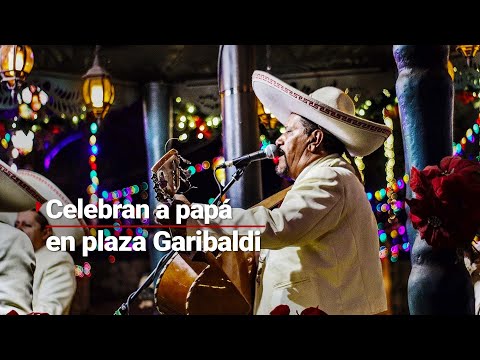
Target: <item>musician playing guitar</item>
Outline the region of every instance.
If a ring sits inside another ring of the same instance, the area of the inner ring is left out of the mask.
[[[279,305],[288,305],[293,315],[309,307],[317,307],[328,314],[376,314],[387,310],[386,294],[383,283],[376,221],[357,170],[353,166],[352,156],[366,156],[380,147],[392,132],[388,127],[355,116],[355,106],[349,96],[339,89],[332,87],[320,88],[308,96],[268,73],[256,70],[252,77],[253,88],[260,101],[275,114],[287,130],[275,141],[282,153],[276,168],[277,174],[296,180],[280,206],[274,209],[260,205],[249,209],[233,209],[233,219],[210,219],[210,225],[261,226],[261,247],[253,310],[253,314],[268,314]],[[194,235],[196,230],[203,225],[202,221],[189,218],[186,222],[188,235]],[[215,227],[208,230],[216,236],[232,235],[233,227]],[[190,205],[185,195],[175,195],[175,200]],[[246,232],[251,229],[242,227],[235,230]]]

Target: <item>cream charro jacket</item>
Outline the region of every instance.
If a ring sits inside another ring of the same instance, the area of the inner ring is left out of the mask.
[[[13,309],[19,314],[26,314],[32,311],[32,292],[33,278],[35,267],[35,258],[32,243],[26,234],[10,225],[0,222],[0,315],[6,314]]]
[[[35,252],[36,262],[33,285],[33,311],[38,312],[45,312],[51,315],[65,315],[69,313],[71,305],[76,289],[76,282],[74,268],[74,261],[69,253],[60,251],[56,252],[52,252],[44,246]]]
[[[246,210],[234,208],[232,220],[210,220],[212,225],[265,225],[261,235],[262,250],[260,256],[260,262],[254,309],[254,314],[267,314],[279,304],[290,305],[291,314],[300,313],[304,308],[317,306],[328,314],[375,314],[388,310],[379,255],[379,245],[376,221],[363,186],[354,174],[352,167],[337,154],[332,154],[309,165],[298,177],[279,208],[271,210],[261,207]],[[232,228],[210,229],[211,233],[215,232],[218,236],[231,234]],[[188,219],[187,225],[201,225],[199,220]],[[196,229],[188,229],[188,235],[194,235]]]

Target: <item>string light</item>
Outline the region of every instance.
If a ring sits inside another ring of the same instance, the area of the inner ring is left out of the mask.
[[[405,225],[399,217],[400,213],[406,220],[406,212],[404,214],[405,202],[399,198],[401,192],[403,197],[405,186],[409,179],[407,173],[401,178],[396,179],[394,174],[395,162],[394,139],[393,133],[394,123],[398,118],[398,99],[393,97],[393,101],[388,100],[388,103],[383,105],[381,112],[375,112],[373,101],[368,99],[361,104],[356,106],[356,112],[358,116],[362,116],[372,119],[377,119],[380,114],[385,124],[392,129],[392,135],[384,141],[385,171],[386,187],[370,192],[365,193],[377,218],[378,235],[380,244],[379,258],[383,259],[387,259],[391,262],[397,262],[401,253],[410,251],[407,235],[405,229]],[[393,96],[387,89],[383,89],[382,93],[385,101]],[[363,159],[355,159],[355,163],[359,169],[364,169]],[[359,94],[355,94],[354,101],[358,102],[359,98]],[[381,104],[377,100],[376,105]]]
[[[194,139],[202,141],[209,140],[221,123],[221,118],[214,114],[205,117],[198,114],[198,107],[191,103],[183,100],[181,97],[176,97],[174,107],[175,119],[175,130],[179,132],[178,137],[179,142],[186,142],[190,139]]]
[[[452,147],[452,151],[453,155],[461,156],[465,154],[466,147],[468,143],[474,143],[475,141],[475,136],[479,137],[479,141],[480,139],[479,133],[480,123],[480,114],[479,114],[474,123],[472,127],[468,128],[465,133],[465,136],[462,137],[460,141],[456,143],[454,142],[453,141]]]
[[[89,262],[86,262],[82,265],[75,265],[74,268],[75,276],[81,278],[85,277],[90,277],[92,273],[91,270],[92,270],[91,266]]]
[[[96,138],[96,134],[98,130],[98,126],[96,122],[92,122],[89,127],[91,135],[89,136],[90,152],[91,154],[89,158],[90,173],[90,177],[91,183],[87,188],[87,192],[89,195],[89,203],[96,205],[98,204],[98,189],[100,182],[97,172],[97,164],[96,162],[99,151]]]

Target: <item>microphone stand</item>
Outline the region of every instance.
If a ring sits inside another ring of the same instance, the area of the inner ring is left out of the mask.
[[[243,167],[237,168],[236,172],[232,175],[232,176],[231,180],[222,188],[220,192],[214,200],[213,203],[214,204],[218,206],[221,205],[221,199],[223,195],[227,192],[234,183],[240,179],[249,163]]]
[[[114,313],[114,315],[128,315],[130,303],[136,299],[140,293],[152,283],[164,265],[171,257],[176,251],[170,250],[160,259],[156,267],[150,274],[143,284],[134,292],[128,296],[127,301],[120,306]],[[237,168],[236,172],[233,174],[231,180],[222,188],[220,192],[214,200],[213,203],[218,206],[221,205],[221,199],[224,194],[232,187],[235,182],[239,180],[245,171],[245,168],[251,163],[249,163],[241,167]]]
[[[151,284],[152,284],[154,280],[158,275],[163,267],[164,267],[165,263],[169,261],[171,257],[175,252],[171,250],[163,255],[158,262],[156,267],[150,274],[143,284],[134,292],[128,296],[127,301],[120,306],[114,313],[113,315],[129,315],[129,311],[130,303],[136,299],[141,292]]]

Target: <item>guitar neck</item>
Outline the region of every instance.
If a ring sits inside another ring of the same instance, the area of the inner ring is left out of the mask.
[[[272,209],[276,207],[282,202],[285,197],[287,193],[292,187],[293,185],[290,186],[280,191],[261,201],[252,207],[253,208],[260,206],[262,206],[269,209]]]

